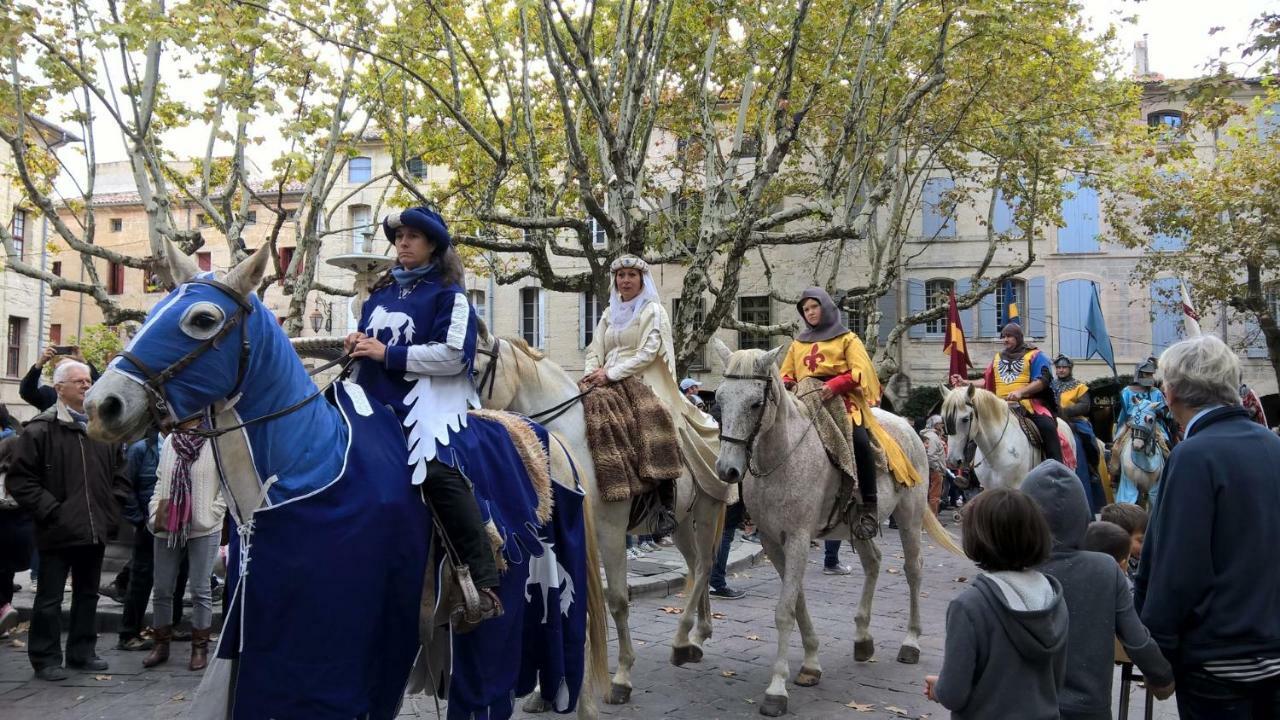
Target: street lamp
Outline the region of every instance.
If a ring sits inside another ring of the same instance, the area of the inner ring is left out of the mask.
[[[314,333],[318,334],[320,330],[324,318],[318,307],[309,315],[311,327]]]

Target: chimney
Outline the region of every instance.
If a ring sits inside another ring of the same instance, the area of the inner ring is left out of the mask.
[[[1139,78],[1147,77],[1150,73],[1148,53],[1147,34],[1144,34],[1142,40],[1136,41],[1134,45],[1134,68],[1135,76]]]

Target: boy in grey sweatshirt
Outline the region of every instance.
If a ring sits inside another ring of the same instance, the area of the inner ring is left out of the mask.
[[[1078,477],[1063,464],[1049,459],[1032,470],[1020,488],[1040,505],[1054,538],[1050,559],[1036,569],[1060,581],[1070,618],[1065,685],[1058,699],[1063,720],[1111,720],[1114,640],[1118,638],[1156,696],[1167,697],[1172,691],[1173,677],[1171,668],[1137,615],[1127,577],[1110,556],[1081,549],[1092,516]]]

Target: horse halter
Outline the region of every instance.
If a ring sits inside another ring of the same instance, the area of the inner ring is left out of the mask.
[[[772,399],[773,391],[773,376],[762,374],[745,375],[731,374],[724,374],[724,380],[737,380],[756,381],[764,383],[764,395],[755,424],[748,438],[736,438],[725,434],[722,427],[719,437],[720,442],[743,446],[746,454],[746,463],[749,469],[751,463],[755,442],[761,430],[765,411]]]
[[[218,290],[237,303],[236,312],[225,321],[221,329],[185,355],[159,372],[155,372],[135,354],[125,349],[118,354],[135,366],[147,379],[142,385],[153,401],[148,405],[153,418],[160,430],[169,431],[203,415],[203,411],[182,419],[175,419],[171,414],[171,406],[165,397],[163,386],[205,353],[215,347],[238,326],[241,332],[240,351],[235,384],[226,397],[235,397],[244,383],[251,349],[245,320],[254,310],[253,306],[236,291],[218,280],[197,278],[190,280],[187,284],[207,285]]]

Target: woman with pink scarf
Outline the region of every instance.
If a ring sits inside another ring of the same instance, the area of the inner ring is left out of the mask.
[[[216,464],[211,448],[205,439],[180,432],[168,436],[162,445],[157,472],[156,490],[149,507],[150,526],[155,536],[153,618],[167,619],[172,617],[173,595],[183,556],[189,560],[189,586],[193,601],[192,644],[189,669],[195,671],[205,668],[213,617],[210,579],[217,556],[226,505],[222,496]],[[166,625],[155,628],[153,650],[143,661],[144,667],[150,668],[168,661],[173,628]]]

